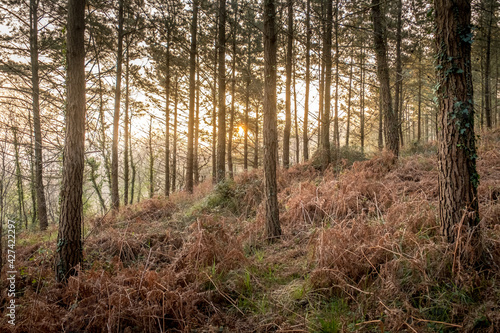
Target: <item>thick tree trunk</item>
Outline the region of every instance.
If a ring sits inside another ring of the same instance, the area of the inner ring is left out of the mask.
[[[119,124],[120,113],[121,87],[123,48],[123,24],[124,20],[123,15],[123,0],[119,0],[119,9],[118,18],[119,22],[118,29],[117,62],[116,80],[114,109],[113,132],[112,154],[111,169],[111,178],[112,188],[111,195],[112,207],[114,210],[118,210],[120,205],[118,175],[118,167],[119,163],[118,158]]]
[[[436,25],[437,68],[439,111],[438,120],[440,129],[439,133],[438,154],[439,186],[439,217],[442,235],[450,242],[455,242],[462,226],[471,227],[477,226],[479,222],[477,191],[479,176],[476,169],[476,150],[475,145],[474,122],[473,89],[471,63],[471,45],[472,41],[470,0],[436,0],[434,4]]]
[[[379,0],[372,0],[372,14],[374,30],[374,45],[376,56],[377,68],[377,72],[380,83],[380,93],[382,106],[382,110],[384,117],[385,130],[384,132],[387,149],[393,153],[397,158],[399,151],[398,118],[393,109],[390,88],[389,67],[388,67],[385,26]]]
[[[84,35],[85,23],[84,19],[85,7],[85,0],[68,0],[67,39],[67,97],[66,132],[64,156],[63,179],[61,193],[60,219],[55,262],[56,266],[56,277],[59,282],[65,282],[69,275],[77,274],[79,266],[82,262],[82,236],[81,232],[83,207],[82,196],[84,161],[85,127],[86,121],[85,117],[86,109],[85,84],[85,64]]]
[[[305,59],[306,63],[305,74],[305,94],[304,109],[303,132],[303,151],[304,161],[307,161],[309,158],[309,145],[308,128],[309,106],[310,77],[310,58],[311,38],[310,15],[310,0],[307,0],[306,7],[306,52]]]
[[[325,105],[322,117],[321,143],[320,154],[321,164],[322,168],[326,168],[331,161],[329,129],[330,127],[330,114],[331,96],[332,66],[332,58],[331,54],[333,10],[333,0],[328,0],[327,3],[326,14],[327,12],[326,21],[326,29],[323,41],[323,54],[325,65],[325,93],[324,91]]]
[[[277,138],[276,83],[276,68],[277,38],[275,22],[276,18],[275,5],[274,0],[264,0],[264,106],[263,112],[264,118],[264,162],[265,194],[266,218],[266,236],[269,242],[274,241],[280,237],[281,232],[277,194],[277,182],[276,178],[278,150]]]
[[[291,92],[292,70],[292,63],[293,41],[293,0],[287,0],[288,14],[288,21],[286,59],[286,71],[285,94],[285,124],[283,136],[283,167],[288,169],[290,162],[290,144],[291,122]]]
[[[46,203],[43,180],[43,166],[42,143],[41,126],[40,111],[39,96],[40,92],[39,85],[39,72],[38,49],[38,0],[30,0],[30,46],[31,62],[32,84],[32,97],[33,101],[32,105],[33,111],[33,121],[35,140],[35,165],[36,203],[37,213],[40,229],[44,230],[48,227],[48,223]]]
[[[219,100],[218,129],[217,152],[217,182],[222,182],[225,178],[226,132],[226,97],[225,90],[226,86],[225,59],[225,29],[226,13],[225,0],[219,0],[219,21],[218,44],[219,52],[218,56],[219,64],[219,71],[218,75],[219,87]]]
[[[194,154],[193,150],[194,128],[195,106],[196,80],[196,62],[197,42],[196,38],[197,32],[198,0],[193,0],[193,13],[191,25],[191,37],[190,60],[189,98],[189,104],[188,127],[187,150],[186,180],[186,189],[189,193],[193,193],[193,162]]]

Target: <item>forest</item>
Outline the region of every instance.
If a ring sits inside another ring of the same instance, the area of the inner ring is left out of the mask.
[[[500,332],[500,2],[494,0],[0,0],[0,332]]]

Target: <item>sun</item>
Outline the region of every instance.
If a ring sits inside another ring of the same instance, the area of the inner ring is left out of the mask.
[[[243,126],[244,125],[240,125],[239,127],[238,125],[238,134],[239,136],[243,136],[245,134],[245,130]]]

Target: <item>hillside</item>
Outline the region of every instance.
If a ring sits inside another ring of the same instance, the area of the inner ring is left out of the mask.
[[[483,251],[480,267],[473,268],[461,259],[470,244],[465,234],[453,247],[442,241],[437,224],[437,164],[433,147],[429,145],[396,161],[388,154],[380,154],[366,161],[343,160],[322,173],[309,164],[299,164],[279,173],[278,186],[283,238],[270,246],[263,237],[262,175],[259,170],[237,175],[235,180],[215,187],[208,183],[199,184],[194,194],[176,193],[169,198],[155,198],[122,209],[119,214],[92,218],[85,221],[84,268],[64,286],[55,282],[53,266],[57,228],[52,225],[47,232],[24,232],[18,235],[17,254],[17,312],[15,332],[354,332],[499,332],[500,325],[500,130],[482,135],[480,142],[478,168],[481,179],[479,195]],[[6,311],[5,269],[2,275],[2,310]],[[2,333],[8,328],[7,317],[2,316],[0,323]]]

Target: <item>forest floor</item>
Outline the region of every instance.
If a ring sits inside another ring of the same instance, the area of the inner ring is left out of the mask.
[[[87,219],[85,223],[84,264],[78,276],[70,278],[67,285],[55,283],[53,270],[57,231],[54,225],[45,232],[23,232],[18,235],[17,256],[17,300],[16,327],[10,327],[4,314],[0,320],[0,331],[33,332],[406,332],[500,332],[500,130],[483,134],[480,140],[478,166],[481,182],[478,191],[481,221],[481,258],[471,258],[472,249],[466,232],[462,232],[459,242],[450,246],[439,237],[437,164],[434,145],[416,146],[396,161],[389,154],[379,154],[369,160],[352,162],[357,156],[347,154],[324,172],[317,171],[310,162],[280,171],[278,182],[283,239],[273,244],[267,244],[263,235],[264,223],[262,171],[251,171],[215,187],[208,182],[198,185],[194,194],[176,193],[168,198],[155,198],[121,209],[119,214]],[[2,313],[6,313],[6,279],[5,268],[1,278]],[[468,260],[482,263],[472,268]]]

